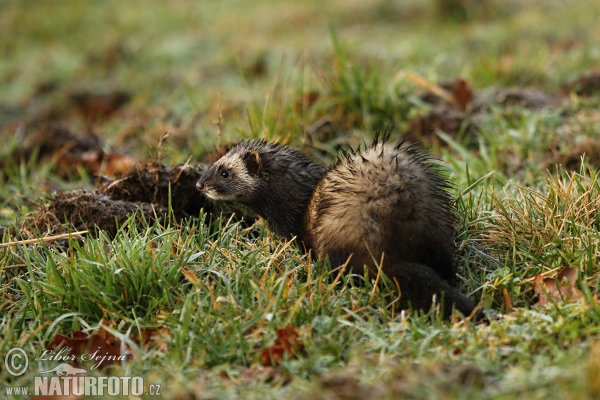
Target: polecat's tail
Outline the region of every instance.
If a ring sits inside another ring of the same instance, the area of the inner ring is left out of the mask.
[[[416,263],[400,262],[392,268],[388,265],[385,269],[391,269],[393,273],[388,273],[389,278],[393,280],[397,280],[400,287],[402,297],[408,301],[414,309],[428,311],[433,304],[433,298],[436,297],[436,303],[441,305],[444,318],[448,319],[451,316],[453,308],[467,317],[472,315],[474,319],[478,320],[483,317],[480,309],[475,306],[467,297],[463,295],[455,288],[451,286],[445,281],[431,268],[425,265]]]

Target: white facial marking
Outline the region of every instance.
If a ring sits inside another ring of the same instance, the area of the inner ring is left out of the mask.
[[[224,165],[228,165],[229,169],[233,171],[237,179],[243,182],[250,182],[251,178],[247,171],[246,166],[239,153],[237,153],[229,158]]]
[[[214,165],[215,169],[221,166],[223,167],[231,172],[231,178],[226,178],[218,177],[215,179],[234,179],[238,182],[250,183],[254,180],[248,173],[244,162],[238,152],[234,154],[227,154],[217,161]],[[202,191],[206,196],[214,200],[225,201],[235,201],[239,193],[235,193],[223,194],[218,192],[209,185]]]
[[[226,201],[230,201],[235,200],[234,196],[230,194],[226,195],[220,194],[213,189],[209,189],[204,191],[204,194],[208,197],[214,200]]]

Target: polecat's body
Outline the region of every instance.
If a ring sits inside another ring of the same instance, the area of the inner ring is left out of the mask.
[[[364,266],[375,272],[375,262],[379,262],[384,253],[383,270],[389,278],[398,280],[403,296],[417,309],[429,309],[434,294],[445,298],[446,308],[444,314],[448,316],[451,310],[450,303],[467,316],[473,311],[474,305],[449,284],[454,282],[455,272],[454,216],[451,199],[447,191],[449,186],[427,154],[412,147],[390,146],[385,137],[361,153],[353,152],[345,155],[331,170],[297,151],[278,144],[269,144],[263,141],[252,141],[239,144],[214,164],[196,186],[214,200],[233,200],[247,205],[268,221],[270,228],[278,234],[288,238],[295,236],[319,258],[329,257],[333,265],[342,265],[351,255],[350,264],[355,272],[361,273]]]

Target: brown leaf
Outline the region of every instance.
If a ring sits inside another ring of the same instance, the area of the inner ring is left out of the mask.
[[[535,306],[545,306],[549,304],[567,302],[565,303],[575,302],[583,298],[581,291],[576,288],[578,268],[564,268],[555,277],[545,278],[541,275],[537,275],[534,280],[534,290],[539,299]]]
[[[105,153],[101,151],[84,152],[79,161],[80,165],[90,170],[93,174],[97,174],[101,172],[105,175],[111,177],[122,175],[130,171],[138,164],[138,160],[126,155],[115,153]]]
[[[315,91],[313,91],[309,92],[303,93],[301,97],[296,102],[295,107],[296,112],[300,112],[306,107],[307,109],[314,105],[318,99],[320,95],[320,93]]]
[[[194,272],[187,267],[182,268],[182,276],[188,281],[194,285],[200,285],[200,281]]]
[[[97,174],[101,170],[103,161],[105,154],[101,149],[97,151],[91,151],[82,153],[78,164],[82,167],[90,170],[93,174]]]
[[[467,81],[461,78],[457,78],[456,83],[453,90],[453,95],[457,105],[462,111],[466,111],[470,106],[473,100],[474,95]]]
[[[115,153],[109,153],[105,155],[105,167],[104,174],[111,176],[115,176],[122,175],[132,170],[135,165],[138,164],[138,160],[126,155]]]
[[[168,352],[167,340],[171,337],[170,331],[164,326],[159,327],[154,329],[143,329],[139,332],[138,337],[139,342],[145,343],[144,349],[154,348],[158,348],[162,352]]]
[[[129,351],[124,355],[121,354],[121,341],[102,327],[97,333],[90,336],[86,333],[79,331],[74,332],[70,338],[64,335],[57,334],[47,348],[56,352],[58,352],[65,348],[74,358],[72,365],[79,365],[81,361],[89,361],[96,367],[103,367],[115,363],[119,364],[124,357],[130,357]]]
[[[503,292],[503,299],[502,306],[505,311],[507,313],[511,311],[513,306],[513,303],[508,292],[507,288],[504,288],[502,292]]]
[[[275,343],[261,352],[260,363],[265,366],[277,366],[282,360],[290,358],[296,355],[303,347],[303,345],[298,334],[292,326],[289,326],[284,329],[280,329],[276,331],[277,338]]]

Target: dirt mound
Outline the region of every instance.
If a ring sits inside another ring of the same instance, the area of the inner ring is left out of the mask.
[[[590,138],[578,143],[566,143],[556,142],[550,146],[547,152],[547,156],[544,162],[542,170],[548,169],[553,170],[558,165],[562,165],[567,171],[579,171],[582,163],[582,156],[584,156],[587,163],[596,166],[600,166],[600,141],[594,138]]]
[[[139,161],[127,155],[116,153],[104,153],[100,138],[90,130],[84,131],[77,131],[62,124],[52,121],[32,124],[24,129],[23,140],[18,145],[11,157],[15,163],[25,162],[35,156],[38,160],[49,161],[55,164],[54,171],[59,177],[66,178],[71,174],[76,174],[81,168],[92,174],[103,174],[113,176],[121,174],[131,170]],[[0,160],[0,167],[4,167],[5,160]]]
[[[471,137],[471,142],[475,141],[478,128],[477,124],[474,119],[464,112],[448,108],[437,107],[428,113],[409,120],[407,128],[402,135],[412,141],[419,141],[426,139],[431,143],[438,142],[437,132],[441,131],[454,138],[462,131],[466,136]]]
[[[600,71],[597,72],[581,76],[578,78],[564,85],[563,84],[563,89],[568,92],[574,92],[579,95],[590,96],[600,93]]]
[[[105,93],[99,93],[88,91],[78,91],[71,94],[70,97],[75,106],[87,120],[92,120],[111,117],[110,116],[120,109],[131,100],[131,96],[127,93],[120,91],[113,91]]]
[[[182,165],[170,167],[156,163],[138,167],[118,179],[101,178],[95,190],[79,190],[59,193],[51,199],[50,203],[28,217],[22,225],[20,237],[36,237],[39,233],[48,234],[62,233],[66,230],[63,224],[67,221],[75,230],[96,229],[105,230],[111,237],[116,234],[118,227],[137,211],[149,221],[166,218],[169,206],[171,206],[175,217],[179,219],[191,216],[198,216],[202,208],[210,214],[213,210],[212,205],[195,189],[195,184],[208,167],[203,165],[199,166]]]
[[[543,91],[532,88],[505,88],[492,91],[488,98],[483,97],[482,103],[495,104],[505,107],[510,106],[518,106],[529,109],[538,109],[543,107],[560,105],[561,101],[560,99]]]
[[[135,212],[139,212],[149,220],[154,220],[155,216],[161,217],[166,215],[167,211],[165,207],[144,202],[133,203],[121,200],[115,200],[103,193],[96,191],[79,190],[77,191],[65,192],[57,194],[48,205],[43,207],[34,214],[26,218],[20,228],[20,236],[37,237],[39,233],[64,233],[65,229],[62,223],[67,222],[78,230],[91,229],[97,228],[106,231],[109,235],[114,236],[120,226]]]
[[[84,153],[97,151],[101,151],[101,146],[99,138],[91,132],[77,133],[70,129],[56,123],[45,123],[41,126],[31,126],[26,129],[25,136],[23,141],[16,151],[15,157],[26,160],[33,156],[37,149],[38,158],[49,158],[58,160],[59,164],[63,159],[69,162],[77,158],[81,158]]]
[[[176,216],[180,218],[188,216],[197,216],[202,208],[209,209],[206,198],[199,193],[194,185],[209,167],[205,165],[194,166],[184,165],[169,167],[156,163],[137,167],[120,178],[113,180],[106,179],[99,184],[97,189],[114,200],[120,200],[130,202],[148,202],[166,208],[171,206]],[[169,193],[171,197],[171,204],[169,204]]]
[[[529,109],[538,109],[544,107],[557,107],[565,104],[566,99],[534,88],[497,88],[475,92],[465,80],[459,78],[452,82],[429,83],[422,78],[413,76],[412,80],[423,88],[417,96],[423,102],[432,106],[430,111],[410,119],[403,135],[412,141],[419,141],[423,140],[428,143],[440,143],[436,132],[441,131],[454,138],[462,132],[470,145],[476,144],[482,117],[489,113],[492,107],[511,107]]]

